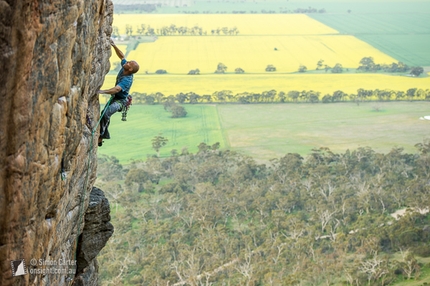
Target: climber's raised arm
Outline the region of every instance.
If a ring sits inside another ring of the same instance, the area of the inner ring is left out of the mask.
[[[125,58],[125,56],[123,52],[117,47],[112,39],[109,39],[111,45],[114,49],[116,54],[121,60]]]

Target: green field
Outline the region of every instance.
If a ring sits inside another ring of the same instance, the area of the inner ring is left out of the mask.
[[[182,148],[187,147],[193,152],[197,151],[197,146],[200,142],[211,143],[219,142],[225,146],[218,118],[217,109],[215,105],[204,105],[186,106],[188,113],[187,117],[174,119],[170,118],[171,113],[165,111],[162,105],[149,106],[145,105],[133,105],[128,113],[126,122],[121,121],[121,117],[119,113],[112,117],[109,129],[112,139],[106,140],[104,145],[97,151],[101,154],[113,155],[125,163],[132,159],[146,159],[148,155],[155,155],[156,153],[152,148],[151,139],[160,134],[169,140],[168,144],[161,149],[160,156],[168,156],[171,150],[175,149],[181,152]]]
[[[170,141],[161,150],[161,156],[168,156],[173,148],[179,151],[186,146],[190,152],[196,152],[198,145],[202,142],[209,144],[220,142],[222,148],[236,150],[260,160],[268,160],[290,153],[309,154],[312,148],[327,147],[336,152],[368,146],[379,152],[387,152],[394,147],[402,147],[408,152],[415,152],[414,145],[430,137],[430,121],[418,119],[430,114],[430,102],[369,102],[358,105],[351,103],[323,104],[255,104],[249,105],[227,104],[221,105],[184,105],[188,113],[187,118],[175,119],[170,118],[170,113],[166,112],[161,105],[150,106],[144,105],[136,105],[131,108],[127,122],[122,122],[118,114],[113,116],[110,131],[112,139],[106,141],[103,147],[99,148],[99,153],[116,156],[122,163],[127,163],[131,159],[146,159],[147,155],[156,155],[151,146],[151,139],[160,133]],[[381,111],[375,111],[375,107],[379,107]]]
[[[311,17],[337,30],[342,34],[352,35],[376,48],[390,56],[411,66],[430,66],[430,54],[427,49],[430,45],[430,16],[428,3],[414,4],[416,9],[415,13],[391,14],[344,14],[340,15],[336,14],[312,14]],[[420,12],[420,5],[424,5]]]

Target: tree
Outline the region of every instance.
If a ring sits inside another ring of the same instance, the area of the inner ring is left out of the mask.
[[[159,153],[160,149],[166,145],[168,141],[168,139],[164,137],[160,134],[156,136],[151,140],[153,149],[157,152],[157,156],[159,157]]]
[[[213,97],[215,97],[218,101],[219,102],[226,102],[227,99],[231,99],[233,97],[232,95],[232,91],[228,90],[224,90],[220,91],[217,91],[213,93]]]
[[[163,103],[164,110],[169,111],[171,111],[172,107],[176,104],[174,101],[175,100],[169,99],[164,102]]]
[[[144,183],[150,179],[149,173],[141,169],[131,169],[127,174],[125,180],[125,185],[127,186],[131,186],[133,182],[138,184],[138,192],[143,192],[144,190]]]
[[[364,71],[369,72],[367,71],[377,70],[378,68],[378,67],[375,63],[373,57],[365,57],[361,59],[359,63],[360,65],[358,68],[358,70]]]
[[[188,96],[185,94],[181,92],[182,93],[176,94],[175,98],[178,102],[182,104],[183,103],[188,99]]]
[[[200,101],[201,96],[193,92],[189,92],[188,94],[187,92],[187,96],[189,100],[189,103],[192,104],[198,103],[199,99]]]
[[[298,91],[292,90],[294,91],[289,91],[287,94],[287,95],[292,101],[297,102],[298,99],[300,95],[300,92]]]
[[[325,61],[321,59],[317,62],[317,66],[316,70],[318,70],[322,68],[323,66],[323,62]]]
[[[150,95],[146,95],[144,98],[145,103],[149,105],[153,105],[155,103],[155,99],[154,96]]]
[[[336,64],[332,69],[332,73],[341,73],[343,72],[343,68],[341,64],[340,63],[336,63]]]
[[[137,26],[137,32],[139,35],[143,35],[145,31],[146,27],[145,24],[141,24],[140,26]]]
[[[322,99],[322,103],[329,103],[333,102],[332,96],[328,94],[324,95]]]
[[[283,103],[284,101],[285,103],[286,96],[285,92],[282,91],[278,93],[279,102]]]
[[[245,72],[242,68],[236,68],[235,71],[236,74],[241,74]]]
[[[197,67],[197,69],[191,70],[188,72],[188,75],[200,75],[200,71]]]
[[[174,105],[171,109],[172,114],[172,118],[177,118],[184,117],[188,114],[187,113],[185,109],[185,108],[179,105]]]
[[[277,93],[275,90],[271,90],[269,91],[265,91],[262,93],[262,97],[263,101],[268,102],[273,102],[275,97]]]
[[[128,36],[132,36],[133,32],[133,27],[131,25],[127,24],[126,25],[126,33]]]
[[[420,267],[418,263],[413,254],[409,251],[403,251],[401,248],[402,261],[398,263],[398,265],[401,270],[406,276],[408,280],[412,278],[414,276],[413,274],[419,275],[420,271]]]
[[[298,71],[299,72],[306,72],[307,71],[307,67],[303,65],[300,65]]]
[[[424,71],[425,70],[421,67],[412,67],[410,73],[412,75],[416,77],[420,76]]]
[[[407,90],[406,95],[411,101],[415,95],[415,94],[417,90],[417,88],[411,88]]]
[[[112,26],[112,35],[115,39],[115,37],[119,37],[120,36],[118,27],[116,26]]]
[[[267,66],[265,70],[267,72],[272,72],[276,71],[276,67],[270,64],[268,65]]]
[[[216,73],[225,73],[226,69],[227,71],[227,65],[226,67],[223,63],[219,63],[215,72]]]
[[[334,92],[333,91],[332,100],[334,102],[341,101],[348,95],[342,91],[338,90]]]

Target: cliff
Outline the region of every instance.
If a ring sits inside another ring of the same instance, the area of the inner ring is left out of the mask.
[[[92,132],[99,118],[99,105],[97,93],[109,68],[110,46],[108,40],[111,30],[113,8],[110,0],[0,0],[0,34],[1,64],[0,73],[2,82],[0,92],[0,285],[97,285],[97,264],[94,258],[114,231],[109,222],[109,205],[100,190],[92,190],[96,170],[97,132],[93,136]],[[13,276],[13,261],[22,260],[26,262],[25,275]],[[56,268],[69,273],[33,274],[49,267],[39,265],[44,262],[55,264]],[[73,265],[76,259],[79,265]]]

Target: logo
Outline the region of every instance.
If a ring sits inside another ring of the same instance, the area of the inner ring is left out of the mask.
[[[25,264],[25,260],[23,259],[19,260],[15,260],[11,261],[12,275],[15,276],[19,276],[27,274],[27,269]]]

